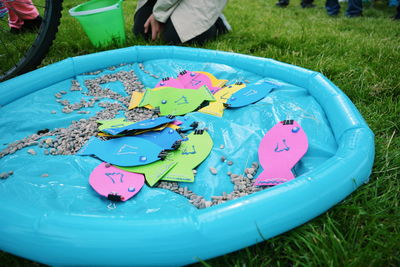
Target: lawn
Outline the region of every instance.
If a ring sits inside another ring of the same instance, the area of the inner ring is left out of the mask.
[[[195,266],[281,266],[294,265],[299,266],[400,266],[400,209],[399,205],[400,193],[400,127],[398,123],[400,115],[400,21],[394,21],[389,18],[395,14],[395,8],[388,8],[386,0],[365,4],[363,17],[351,19],[344,17],[344,7],[338,17],[328,17],[324,9],[324,1],[317,0],[315,9],[301,9],[299,0],[294,1],[285,9],[275,7],[275,1],[254,0],[250,1],[230,0],[225,10],[225,14],[233,27],[233,31],[216,40],[204,44],[205,48],[234,52],[270,58],[296,65],[322,73],[346,93],[357,107],[375,134],[376,150],[375,164],[369,183],[362,186],[343,201],[325,213],[300,227],[274,238],[248,248],[223,256],[197,264]],[[63,17],[57,38],[43,65],[50,64],[69,57],[100,51],[91,46],[77,22],[67,14],[67,10],[80,2],[76,0],[67,0],[64,4]],[[136,1],[125,1],[124,7],[128,39],[126,46],[145,44],[143,40],[135,39],[130,30],[132,25],[134,8]],[[30,262],[8,254],[0,252],[0,266],[24,266]]]

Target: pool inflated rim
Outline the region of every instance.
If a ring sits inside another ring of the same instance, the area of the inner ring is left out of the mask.
[[[142,62],[147,60],[167,58],[224,64],[263,76],[277,79],[306,88],[323,108],[334,134],[338,147],[335,155],[313,170],[287,183],[209,208],[200,210],[185,217],[171,217],[140,221],[122,217],[83,216],[79,214],[66,214],[56,210],[20,210],[17,206],[11,207],[0,206],[0,249],[23,257],[51,265],[96,266],[128,265],[143,266],[173,266],[187,264],[225,254],[273,237],[300,225],[323,213],[343,199],[369,179],[374,159],[374,135],[354,105],[342,91],[320,73],[270,59],[217,51],[194,48],[161,46],[136,46],[66,59],[62,61],[31,72],[0,84],[1,99],[0,105],[5,105],[28,94],[56,83],[83,73],[105,68],[122,63]]]

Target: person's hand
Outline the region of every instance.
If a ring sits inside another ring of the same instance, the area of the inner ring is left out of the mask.
[[[154,18],[153,13],[147,20],[144,25],[144,32],[146,35],[149,31],[150,28],[152,35],[151,39],[154,41],[160,37],[163,30],[163,23],[161,23]]]

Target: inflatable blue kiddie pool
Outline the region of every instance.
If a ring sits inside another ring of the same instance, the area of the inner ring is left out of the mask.
[[[221,204],[201,209],[196,208],[184,197],[169,190],[145,185],[135,197],[127,201],[115,204],[97,194],[88,184],[88,176],[100,162],[97,158],[72,155],[45,155],[45,147],[32,146],[23,148],[3,156],[0,160],[1,172],[14,171],[8,179],[0,179],[0,250],[49,265],[78,266],[176,266],[208,259],[247,247],[290,230],[316,217],[341,201],[369,179],[374,159],[374,135],[356,108],[344,93],[320,73],[268,59],[231,53],[193,48],[160,46],[136,46],[67,59],[34,71],[0,84],[1,98],[0,128],[1,150],[6,149],[9,144],[43,130],[67,127],[73,122],[88,118],[103,108],[101,102],[114,100],[98,99],[95,105],[83,109],[89,112],[62,112],[62,107],[57,99],[67,100],[71,103],[79,102],[85,92],[85,80],[121,71],[133,71],[144,86],[153,87],[163,77],[175,76],[182,70],[205,71],[232,84],[238,81],[253,82],[264,79],[278,86],[260,101],[242,108],[226,109],[222,118],[197,112],[188,115],[200,123],[201,127],[206,128],[213,140],[213,148],[206,160],[198,167],[195,182],[187,185],[190,190],[206,199],[231,192],[234,187],[226,173],[240,173],[253,162],[258,162],[258,146],[265,133],[279,121],[291,119],[297,121],[308,135],[308,151],[294,168],[295,179]],[[122,82],[110,81],[102,85],[125,97]],[[82,85],[82,91],[71,91],[71,84],[77,81]],[[223,156],[232,161],[231,165],[223,164],[219,159]],[[215,175],[209,172],[211,166],[219,172]],[[54,97],[61,91],[65,91],[62,96]]]

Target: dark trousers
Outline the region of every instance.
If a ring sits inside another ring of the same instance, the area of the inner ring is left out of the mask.
[[[146,40],[150,39],[151,35],[151,29],[146,35],[144,32],[144,25],[145,23],[152,13],[154,5],[156,4],[157,0],[150,0],[136,12],[134,16],[134,22],[133,31],[136,36],[143,36]],[[194,43],[203,44],[205,41],[216,38],[220,34],[227,32],[227,30],[220,18],[218,18],[215,24],[211,26],[208,30],[188,41],[188,43]],[[180,44],[182,43],[176,30],[170,18],[169,17],[164,26],[164,30],[162,35],[162,39],[168,44]]]
[[[309,5],[313,3],[314,0],[302,0],[301,2],[301,6],[304,7]],[[278,2],[283,4],[285,5],[289,5],[289,1],[291,0],[279,0]]]
[[[349,0],[348,3],[348,7],[346,11],[346,16],[354,16],[362,14],[362,0]],[[339,0],[327,0],[325,6],[328,14],[331,15],[336,15],[339,13],[340,9],[340,5],[338,1]]]
[[[397,19],[399,19],[400,21],[400,2],[397,8],[397,13],[394,18]]]

